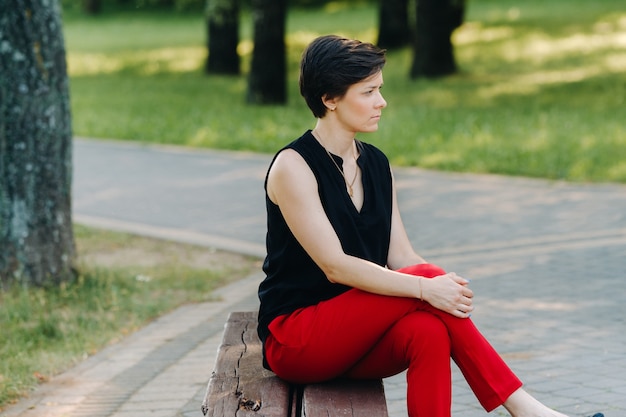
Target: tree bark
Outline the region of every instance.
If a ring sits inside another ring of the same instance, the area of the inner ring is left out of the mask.
[[[411,38],[411,30],[408,17],[408,0],[380,0],[379,15],[379,34],[377,44],[379,47],[389,49],[396,49],[410,44]]]
[[[286,78],[286,47],[284,39],[285,33],[287,0],[251,0],[254,25],[254,48],[248,84],[247,102],[251,104],[285,104],[287,99]]]
[[[456,73],[457,69],[451,38],[452,32],[462,24],[465,7],[465,0],[416,0],[416,32],[413,49],[413,61],[411,71],[411,78],[428,77],[438,77]]]
[[[207,39],[208,57],[205,69],[206,73],[239,75],[240,71],[240,58],[237,52],[237,48],[239,41],[239,7],[238,0],[207,0],[207,17],[206,21],[207,27]]]
[[[15,284],[44,286],[59,283],[73,277],[75,252],[71,213],[72,138],[69,93],[65,49],[58,0],[2,0],[3,5],[0,12],[0,112],[0,283],[4,287]]]

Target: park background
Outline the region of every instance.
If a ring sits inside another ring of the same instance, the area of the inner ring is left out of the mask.
[[[410,79],[410,47],[389,51],[383,94],[389,103],[377,133],[361,138],[382,148],[396,166],[418,166],[430,169],[501,174],[583,182],[626,182],[626,11],[621,1],[509,1],[469,0],[463,25],[452,34],[459,73],[435,79]],[[253,48],[251,15],[244,7],[241,14],[240,76],[205,75],[206,48],[205,17],[202,10],[150,7],[150,2],[127,2],[127,6],[105,7],[99,15],[87,15],[66,1],[63,17],[70,86],[74,136],[271,153],[315,124],[297,90],[297,66],[303,47],[316,36],[330,32],[375,43],[377,34],[377,5],[369,2],[328,2],[318,7],[290,7],[287,15],[288,93],[286,105],[251,105],[246,102],[247,77]],[[33,387],[180,304],[209,299],[213,288],[258,267],[258,260],[227,254],[198,268],[188,267],[197,248],[180,247],[178,253],[165,243],[76,226],[75,231],[79,255],[83,257],[81,279],[55,289],[15,289],[1,295],[2,328],[0,382],[0,408],[26,394]],[[144,248],[140,256],[179,253],[164,264],[136,265],[116,259],[103,265],[95,261],[99,253],[126,252],[131,248]]]
[[[624,5],[619,1],[508,1],[468,0],[464,24],[453,33],[454,50],[459,71],[456,75],[435,79],[410,79],[411,47],[390,50],[383,93],[389,104],[377,134],[365,138],[383,149],[395,165],[413,165],[435,169],[492,173],[582,181],[626,181],[625,26]],[[317,35],[333,33],[372,42],[377,41],[378,9],[374,2],[330,2],[319,8],[288,8],[286,31],[287,59],[287,105],[272,106],[246,106],[247,76],[253,47],[251,18],[244,7],[241,14],[239,53],[242,59],[240,76],[210,76],[203,72],[207,55],[204,18],[201,12],[146,12],[128,11],[89,17],[66,13],[65,28],[71,84],[74,133],[79,136],[121,139],[271,153],[315,124],[297,88],[298,63],[303,47]]]

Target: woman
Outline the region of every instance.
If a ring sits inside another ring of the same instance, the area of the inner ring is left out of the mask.
[[[522,384],[474,326],[469,317],[473,309],[473,294],[466,279],[428,263],[413,250],[401,220],[389,162],[380,150],[355,138],[356,133],[377,131],[382,110],[387,104],[382,95],[384,51],[371,44],[332,36],[323,36],[313,41],[304,52],[301,64],[300,90],[317,121],[315,128],[278,152],[271,164],[265,182],[268,222],[266,259],[263,266],[266,276],[259,289],[260,306],[258,331],[264,347],[264,365],[286,380],[296,383],[311,383],[337,378],[382,378],[407,370],[407,408],[410,416],[443,417],[451,414],[451,377],[450,356],[457,363],[483,407],[489,411],[503,404],[513,417],[565,417],[537,401],[521,388]]]

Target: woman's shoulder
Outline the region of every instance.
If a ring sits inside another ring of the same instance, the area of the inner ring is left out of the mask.
[[[284,146],[276,152],[270,164],[270,168],[272,168],[278,160],[290,162],[293,161],[301,161],[309,151],[310,146],[310,138],[314,138],[308,129],[303,135]]]
[[[275,176],[276,173],[293,171],[298,172],[303,167],[308,165],[301,149],[302,147],[302,143],[306,141],[307,132],[310,136],[310,131],[307,131],[299,138],[286,145],[277,151],[273,157],[268,167],[265,180],[265,187],[266,186],[271,172]]]
[[[281,148],[275,155],[271,165],[272,166],[278,162],[288,168],[298,168],[304,165],[309,167],[312,171],[316,161],[319,157],[319,154],[321,147],[311,132],[311,130],[307,130],[298,138]]]
[[[276,169],[277,165],[280,169],[284,169],[288,171],[293,169],[300,168],[304,165],[306,165],[306,162],[302,155],[294,149],[290,147],[285,147],[277,154],[272,165],[272,169]]]
[[[277,193],[282,193],[286,190],[291,190],[287,194],[291,193],[295,190],[315,190],[315,186],[316,182],[314,173],[305,157],[294,149],[289,147],[285,147],[276,155],[269,168],[266,176],[265,185],[265,189],[270,200],[276,204],[277,200]]]
[[[290,153],[297,153],[308,165],[312,170],[316,165],[324,151],[311,132],[311,130],[307,130],[302,136],[283,147],[277,154],[285,153],[285,151],[292,151]],[[292,154],[292,158],[298,158]]]

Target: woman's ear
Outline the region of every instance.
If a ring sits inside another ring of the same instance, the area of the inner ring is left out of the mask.
[[[336,109],[337,105],[337,99],[335,98],[328,98],[327,94],[322,97],[322,101],[328,110],[333,111]]]

